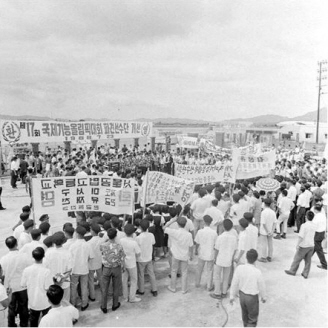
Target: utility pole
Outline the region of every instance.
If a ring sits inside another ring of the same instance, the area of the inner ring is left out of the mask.
[[[319,75],[317,79],[319,81],[318,94],[318,101],[317,116],[316,135],[316,144],[320,143],[319,142],[319,131],[320,113],[320,99],[323,92],[321,91],[323,86],[321,85],[321,81],[328,78],[327,77],[327,76],[321,74],[327,72],[327,68],[323,67],[323,66],[327,64],[327,60],[323,60],[319,62],[318,63],[319,67],[318,71]]]

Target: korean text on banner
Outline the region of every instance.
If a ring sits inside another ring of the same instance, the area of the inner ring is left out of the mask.
[[[236,177],[238,179],[245,179],[254,177],[267,175],[270,174],[271,170],[275,168],[275,158],[276,160],[275,150],[270,151],[262,153],[254,154],[248,152],[243,149],[237,149],[237,148],[233,150],[232,157],[233,161],[239,164]]]
[[[161,172],[153,171],[148,171],[147,173],[142,187],[143,191],[141,204],[143,205],[151,203],[165,203],[171,201],[178,203],[183,206],[189,201],[189,199],[193,193],[195,183],[191,181],[183,179],[167,174]]]
[[[0,140],[5,144],[13,145],[17,143],[34,142],[56,142],[71,141],[76,142],[86,140],[97,140],[117,138],[131,138],[148,137],[152,135],[152,122],[132,122],[114,121],[96,122],[92,121],[80,122],[36,121],[7,121],[0,121]]]
[[[233,183],[235,182],[236,170],[237,166],[230,162],[228,162],[221,165],[193,165],[175,164],[175,176],[193,181],[197,184],[204,184],[218,182],[228,182]]]
[[[178,143],[178,147],[182,148],[197,149],[199,146],[199,142],[197,138],[191,137],[181,136],[177,136]]]
[[[134,203],[134,183],[132,179],[125,179],[108,177],[94,176],[84,178],[72,177],[44,178],[32,178],[33,198],[33,203],[36,209],[53,209],[67,211],[102,211],[118,215],[121,214],[132,214],[132,207]]]

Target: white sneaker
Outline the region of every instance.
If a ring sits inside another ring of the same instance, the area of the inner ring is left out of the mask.
[[[133,300],[128,301],[131,303],[136,303],[141,301],[141,298],[135,297],[135,299]]]

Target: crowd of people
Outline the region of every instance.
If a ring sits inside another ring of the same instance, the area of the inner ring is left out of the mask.
[[[183,207],[176,203],[150,204],[144,209],[137,208],[133,215],[118,216],[110,213],[94,212],[74,213],[77,223],[66,222],[60,231],[52,231],[50,213],[41,216],[37,225],[31,218],[31,206],[24,206],[11,235],[5,242],[9,252],[0,259],[3,287],[0,283],[0,302],[3,308],[8,307],[8,327],[14,327],[19,319],[19,326],[71,326],[78,320],[79,312],[87,310],[90,302],[98,302],[102,313],[108,313],[108,299],[112,298],[111,311],[117,311],[123,302],[136,303],[142,301],[142,295],[150,292],[154,298],[158,295],[156,270],[153,262],[166,258],[170,269],[170,283],[167,287],[170,292],[177,293],[177,278],[181,277],[181,290],[184,295],[194,287],[199,289],[204,278],[210,297],[220,300],[227,298],[233,303],[239,296],[244,326],[256,326],[259,313],[259,300],[266,301],[265,277],[255,265],[256,261],[266,263],[277,260],[283,254],[274,254],[274,242],[280,242],[289,237],[287,227],[294,227],[298,237],[296,254],[286,274],[295,276],[302,259],[305,263],[302,275],[306,280],[309,276],[312,256],[316,253],[320,261],[319,269],[328,270],[325,253],[327,222],[327,172],[325,160],[299,157],[300,150],[296,150],[280,159],[281,150],[277,150],[275,177],[280,183],[280,189],[267,191],[258,189],[256,183],[259,177],[236,182],[232,185],[219,183],[196,186],[188,204]],[[18,175],[29,191],[30,180],[37,176],[73,176],[102,175],[134,178],[140,188],[146,169],[159,170],[171,174],[176,162],[188,164],[215,164],[230,158],[224,156],[185,151],[174,154],[167,152],[152,152],[146,147],[142,151],[124,146],[120,151],[103,147],[96,149],[74,149],[69,153],[62,149],[34,156],[30,153],[13,159],[11,169],[11,186],[15,189]],[[188,267],[193,258],[197,258],[195,285],[190,283]],[[150,291],[145,287],[145,273],[150,277]]]

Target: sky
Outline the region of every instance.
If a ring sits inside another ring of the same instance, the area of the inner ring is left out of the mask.
[[[227,119],[247,118],[259,115],[274,114],[290,117],[301,115],[317,109],[318,91],[317,72],[319,60],[328,59],[327,33],[328,29],[328,0],[265,0],[215,0],[211,1],[175,0],[103,0],[63,0],[59,1],[47,0],[0,0],[1,21],[0,28],[0,114],[45,116],[67,119],[100,118],[120,120],[146,118],[186,118],[219,121]],[[326,94],[322,98],[322,105],[327,106],[328,100]]]

